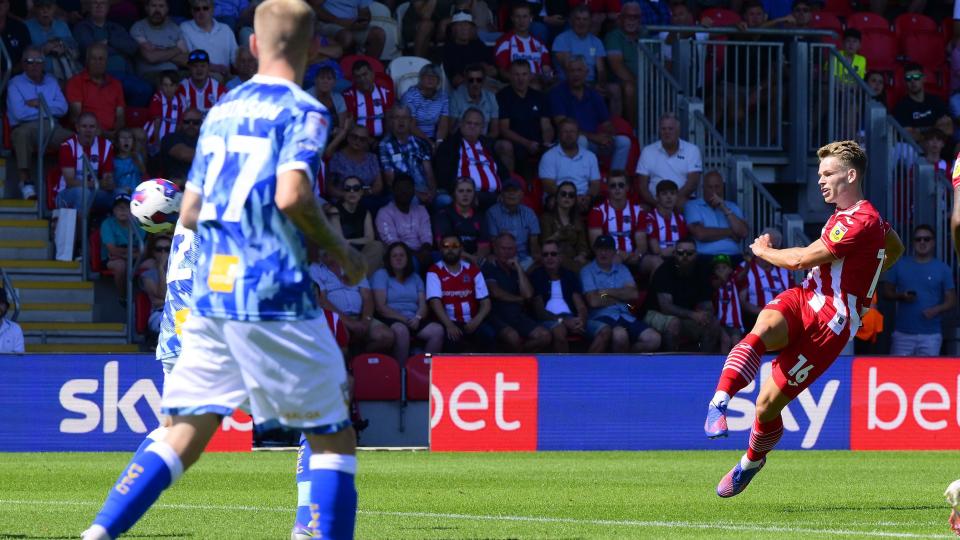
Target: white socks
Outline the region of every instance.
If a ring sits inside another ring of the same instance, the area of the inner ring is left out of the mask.
[[[711,403],[719,407],[724,407],[728,405],[731,398],[730,395],[723,391],[717,391],[711,401]]]

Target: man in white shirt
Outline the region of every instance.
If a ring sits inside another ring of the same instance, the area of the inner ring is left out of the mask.
[[[0,354],[7,353],[24,353],[24,338],[22,330],[18,324],[12,321],[4,319],[9,307],[5,289],[0,288]]]
[[[679,187],[678,198],[678,206],[680,206],[695,193],[699,184],[703,167],[700,150],[696,145],[680,139],[680,121],[674,113],[666,112],[659,119],[659,132],[660,140],[644,147],[637,164],[637,173],[639,177],[639,194],[642,202],[650,207],[656,207],[655,191],[657,183],[666,179],[674,181]]]
[[[230,72],[230,67],[235,60],[238,47],[233,30],[228,26],[217,21],[213,17],[213,6],[211,0],[191,0],[191,7],[193,18],[180,24],[180,28],[189,50],[201,49],[209,53],[211,74],[221,82],[226,80]]]

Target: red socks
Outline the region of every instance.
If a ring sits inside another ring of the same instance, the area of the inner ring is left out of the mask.
[[[776,417],[778,418],[765,423],[756,420],[751,432],[748,449],[746,455],[749,460],[754,461],[759,461],[770,451],[776,446],[783,434],[783,421],[781,416]]]
[[[732,348],[726,359],[716,391],[722,391],[732,396],[752,382],[759,369],[762,355],[766,352],[766,348],[760,337],[754,334],[747,334],[737,345]]]

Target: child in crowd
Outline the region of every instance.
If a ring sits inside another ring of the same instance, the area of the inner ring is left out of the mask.
[[[174,71],[166,71],[161,76],[157,90],[152,99],[149,108],[149,115],[150,119],[145,127],[146,133],[148,155],[153,156],[159,154],[162,139],[175,131],[179,117],[185,109],[184,99],[177,91],[180,82],[178,74]]]
[[[714,291],[714,306],[717,319],[721,324],[720,345],[720,354],[728,354],[734,344],[739,342],[743,334],[743,320],[738,288],[733,275],[733,267],[730,257],[723,255],[718,255],[712,258],[713,272],[711,276],[711,284]]]
[[[108,270],[113,273],[113,280],[120,296],[120,303],[126,305],[126,278],[129,237],[128,229],[132,230],[134,235],[138,237],[141,242],[134,241],[134,251],[132,255],[135,260],[138,256],[140,251],[137,247],[144,240],[145,232],[139,227],[132,224],[130,220],[130,196],[122,193],[115,196],[111,215],[101,223],[101,252],[100,256]]]
[[[116,193],[131,194],[143,179],[146,168],[140,148],[136,144],[133,131],[125,128],[118,131],[116,142],[116,153],[114,157],[114,178]]]

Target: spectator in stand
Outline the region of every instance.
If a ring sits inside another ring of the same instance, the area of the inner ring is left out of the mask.
[[[344,183],[346,178],[357,178],[362,182],[363,196],[362,204],[372,212],[375,212],[389,202],[390,194],[384,192],[384,184],[379,165],[377,156],[370,151],[370,136],[364,126],[354,125],[348,129],[347,140],[347,145],[333,155],[327,168],[327,194],[333,200],[340,200],[343,196]]]
[[[728,354],[733,346],[741,340],[744,330],[744,323],[742,307],[740,302],[741,292],[733,274],[733,267],[729,257],[725,255],[717,255],[711,260],[712,274],[710,278],[713,291],[713,302],[714,314],[720,326],[719,341],[719,354]]]
[[[349,285],[344,281],[345,277],[341,268],[333,257],[325,255],[322,261],[311,264],[309,270],[311,279],[318,285],[317,299],[319,306],[325,310],[338,314],[349,332],[351,345],[370,353],[389,353],[393,345],[393,333],[384,323],[374,318],[375,304],[369,283],[365,277],[357,285]]]
[[[553,143],[555,134],[551,120],[548,101],[543,93],[530,87],[531,77],[530,63],[524,60],[515,60],[510,65],[509,78],[510,86],[502,89],[496,94],[499,111],[499,131],[502,138],[497,144],[497,153],[506,164],[509,170],[527,178],[531,177],[534,171],[531,161],[539,159],[541,154]]]
[[[71,118],[75,123],[81,112],[90,112],[94,114],[104,135],[110,138],[114,138],[118,129],[123,129],[125,122],[125,102],[123,88],[119,81],[106,73],[108,50],[107,46],[97,42],[86,49],[86,70],[72,77],[66,84],[66,98],[69,104]]]
[[[144,174],[146,170],[142,153],[136,142],[132,129],[125,128],[118,131],[116,139],[114,163],[114,174],[115,192],[120,193],[131,194],[144,178]]]
[[[485,280],[478,266],[461,259],[461,244],[458,236],[450,235],[440,239],[441,260],[429,268],[426,277],[426,296],[432,312],[445,330],[445,342],[443,350],[449,352],[464,350],[464,341],[471,341],[475,347],[465,349],[471,351],[478,349],[488,350],[496,338],[497,332],[486,320],[491,311],[491,302]]]
[[[539,221],[533,210],[521,203],[523,196],[522,186],[518,180],[511,178],[504,182],[504,187],[499,202],[488,209],[485,216],[487,233],[490,238],[496,238],[503,232],[509,232],[513,237],[516,244],[517,255],[521,264],[525,270],[530,268],[536,262],[534,254],[540,254],[539,240],[540,230]]]
[[[659,123],[659,141],[649,144],[642,149],[637,165],[637,173],[639,177],[639,194],[642,203],[652,207],[656,206],[657,202],[654,196],[658,182],[671,179],[679,188],[678,206],[682,207],[689,198],[696,193],[701,179],[702,167],[701,153],[697,146],[680,138],[680,122],[674,113],[667,112],[660,116]]]
[[[218,21],[223,23],[232,29],[239,28],[242,23],[248,20],[252,20],[253,13],[255,9],[260,2],[256,0],[216,0],[213,10],[213,17]]]
[[[858,76],[862,79],[866,76],[866,60],[864,56],[858,54],[861,44],[862,35],[860,31],[850,27],[843,32],[843,48],[840,53],[851,65]],[[844,83],[851,84],[855,81],[846,75],[847,70],[838,64],[835,69],[835,73]]]
[[[376,226],[380,239],[387,245],[400,241],[407,245],[415,255],[414,263],[419,273],[432,263],[431,251],[432,245],[430,218],[426,209],[423,205],[413,205],[414,193],[414,183],[412,178],[405,174],[397,174],[394,180],[393,187],[394,200],[379,210],[376,216]]]
[[[158,76],[164,72],[187,66],[189,48],[178,25],[168,18],[168,5],[166,0],[148,0],[146,7],[147,17],[136,22],[130,29],[131,36],[138,42],[140,58],[138,64],[138,73],[156,85]]]
[[[590,243],[595,244],[600,236],[608,236],[614,239],[615,245],[616,260],[648,278],[653,270],[652,261],[657,257],[649,257],[644,213],[640,206],[630,201],[628,194],[628,181],[622,172],[611,173],[607,184],[609,191],[608,199],[593,208],[588,215],[588,232]]]
[[[229,26],[214,19],[213,14],[213,3],[209,0],[190,0],[192,19],[181,23],[180,28],[189,50],[203,50],[208,54],[209,70],[220,83],[225,83],[229,78],[231,66],[236,57],[238,47],[236,37],[233,31]]]
[[[314,95],[318,101],[325,106],[330,113],[330,123],[327,147],[325,149],[325,157],[329,158],[346,137],[346,131],[354,122],[354,118],[348,114],[346,102],[342,94],[335,89],[338,79],[337,71],[332,65],[324,65],[317,70],[314,88]],[[238,52],[238,62],[243,55]],[[241,48],[240,51],[247,50],[250,55],[248,49]]]
[[[209,56],[206,51],[197,49],[190,52],[188,59],[188,66],[189,76],[181,81],[177,91],[183,100],[185,108],[197,108],[204,116],[209,109],[213,107],[226,92],[226,87],[216,79],[210,76],[210,65]]]
[[[449,116],[454,119],[452,130],[458,129],[458,120],[468,108],[477,108],[483,113],[486,122],[481,134],[496,140],[500,135],[499,124],[499,108],[495,94],[484,88],[485,74],[482,65],[475,64],[468,66],[464,69],[465,82],[451,94],[449,105]]]
[[[200,127],[203,120],[203,113],[193,107],[183,113],[177,130],[163,139],[160,152],[164,162],[165,173],[168,178],[182,186],[186,179],[196,152]]]
[[[922,67],[918,64],[909,61],[904,67],[904,75],[907,87],[907,95],[900,99],[894,107],[893,116],[914,138],[919,139],[924,128],[936,127],[948,135],[953,135],[953,122],[949,115],[947,107],[939,97],[926,94],[924,87],[925,76]]]
[[[884,72],[876,70],[870,70],[866,72],[865,81],[870,91],[871,97],[885,106],[887,106],[887,78]],[[955,110],[960,111],[960,106]]]
[[[610,159],[610,169],[623,170],[626,166],[631,140],[626,136],[616,134],[610,119],[610,114],[600,94],[595,90],[586,85],[587,62],[581,55],[572,55],[565,67],[567,80],[565,84],[559,84],[550,91],[550,108],[553,115],[555,125],[559,126],[562,120],[569,117],[576,120],[581,132],[581,139],[580,143],[598,156]]]
[[[429,56],[431,41],[436,37],[438,42],[443,41],[444,33],[438,30],[445,26],[455,2],[451,0],[412,0],[401,23],[403,43],[414,42],[413,55],[425,58]]]
[[[515,2],[511,8],[512,31],[503,34],[497,41],[494,47],[495,62],[502,78],[506,80],[509,76],[508,70],[515,60],[525,60],[529,63],[531,71],[535,78],[531,83],[533,87],[539,89],[549,84],[555,78],[548,49],[545,44],[529,33],[532,21],[532,11],[531,4],[524,2]]]
[[[544,152],[539,165],[539,175],[545,194],[556,194],[558,181],[565,179],[572,181],[577,191],[579,209],[582,212],[589,208],[593,199],[598,196],[600,191],[601,177],[596,155],[586,148],[582,148],[579,143],[580,133],[577,121],[572,118],[566,117],[557,123],[559,144]]]
[[[412,131],[414,135],[430,141],[435,147],[444,140],[450,130],[449,103],[446,93],[440,88],[441,81],[440,68],[432,63],[422,67],[419,73],[419,80],[417,85],[410,88],[401,98],[401,103],[409,108],[415,121]]]
[[[357,124],[366,127],[371,136],[378,139],[384,135],[386,113],[394,106],[394,98],[393,91],[389,88],[376,85],[373,71],[367,61],[359,60],[352,65],[353,85],[343,95],[348,114],[354,118]]]
[[[151,306],[151,312],[148,319],[147,328],[152,334],[159,334],[167,289],[167,276],[168,262],[172,243],[170,235],[160,234],[148,236],[146,244],[145,259],[138,265],[137,272],[139,277],[140,289],[148,296]]]
[[[225,85],[227,92],[246,82],[256,74],[258,67],[258,62],[251,52],[248,46],[244,46],[237,49],[236,56],[233,62],[233,70],[234,76],[228,80]],[[341,95],[337,94],[340,99],[338,104],[341,108],[336,108],[328,107],[334,117],[346,111]]]
[[[340,44],[344,51],[362,53],[377,59],[381,58],[386,40],[386,35],[383,29],[370,24],[372,18],[370,7],[372,0],[312,0],[310,3],[317,15],[318,24],[317,29],[321,35],[333,39]]]
[[[716,171],[710,171],[704,176],[703,197],[689,201],[685,208],[685,218],[692,237],[696,240],[697,251],[703,256],[728,255],[736,265],[742,260],[740,241],[746,238],[749,231],[741,210],[734,202],[724,200],[724,184],[722,176]]]
[[[9,303],[6,291],[0,286],[0,354],[20,353],[21,354],[25,352],[24,343],[24,337],[21,327],[15,322],[6,318],[6,315],[9,310]],[[5,2],[9,4],[9,0],[0,0],[0,3]]]
[[[21,192],[25,200],[36,198],[36,189],[30,171],[35,159],[39,125],[40,105],[39,97],[43,97],[51,114],[56,118],[62,118],[67,112],[67,103],[55,78],[44,73],[44,60],[40,48],[33,46],[27,46],[22,55],[23,73],[15,76],[10,80],[7,90],[7,116],[12,129],[11,136],[16,161]],[[56,123],[50,144],[58,146],[73,134]]]
[[[179,82],[179,76],[176,71],[168,71],[160,75],[158,88],[151,100],[148,112],[150,119],[145,127],[145,137],[148,154],[154,156],[159,153],[163,139],[168,135],[175,132],[178,121],[185,109],[184,98],[177,93]]]
[[[451,39],[447,41],[442,49],[442,61],[445,73],[452,87],[459,87],[464,81],[464,75],[459,66],[466,65],[479,65],[483,67],[485,77],[493,77],[497,76],[497,70],[492,63],[493,57],[489,47],[480,40],[477,35],[477,28],[470,13],[458,12],[453,15],[450,26]]]
[[[382,243],[376,239],[375,230],[371,211],[361,203],[364,189],[362,181],[358,178],[350,176],[343,180],[342,198],[328,210],[332,225],[353,248],[362,253],[367,263],[368,275],[379,269],[383,258],[384,248]]]
[[[10,14],[11,0],[0,0],[0,38],[7,50],[13,65],[8,66],[4,65],[0,66],[5,70],[17,71],[19,65],[24,51],[31,43],[30,33],[25,24]]]
[[[543,352],[551,343],[551,333],[526,312],[525,304],[533,298],[534,290],[518,257],[517,242],[509,232],[502,232],[494,239],[494,257],[483,265],[482,270],[492,300],[491,323],[497,331],[497,336],[508,352]]]
[[[671,24],[671,13],[667,2],[660,0],[631,0],[639,4],[642,12],[642,21],[647,25],[667,25]]]
[[[914,253],[913,257],[904,257],[883,275],[882,293],[884,298],[896,302],[897,308],[890,354],[897,356],[939,356],[942,344],[942,324],[943,314],[948,313],[956,307],[956,292],[950,268],[946,264],[935,258],[935,246],[936,236],[933,228],[927,225],[919,225],[914,229],[912,246]]]
[[[80,186],[85,184],[87,188],[86,200],[89,209],[91,204],[95,212],[106,211],[112,207],[114,186],[113,177],[114,164],[112,143],[107,138],[100,136],[96,116],[88,111],[80,114],[76,124],[77,133],[62,143],[59,149],[59,164],[62,172],[57,191],[57,205],[61,208],[80,208],[84,195]]]
[[[462,252],[461,257],[475,265],[480,266],[483,260],[490,251],[490,245],[482,217],[476,206],[476,192],[473,180],[468,177],[460,177],[454,186],[453,203],[439,210],[433,217],[434,235],[438,246],[442,238],[450,236],[457,236],[461,242]]]
[[[410,108],[404,105],[397,105],[392,109],[390,120],[391,131],[379,144],[379,165],[387,186],[392,187],[396,174],[406,174],[413,178],[416,197],[421,204],[428,205],[436,203],[439,207],[449,203],[449,195],[437,195],[437,187],[432,165],[432,150],[428,142],[412,134],[411,130],[413,121]]]
[[[473,26],[472,30],[482,42],[495,42],[501,33],[497,25],[497,21],[487,2],[483,0],[456,0],[451,13],[454,18],[457,15],[471,15]],[[450,25],[447,31],[450,32]],[[464,63],[464,65],[469,65],[469,63]],[[453,22],[451,17],[450,24]]]
[[[567,0],[545,0],[536,2],[530,2],[533,19],[530,31],[537,39],[546,44],[552,43],[557,36],[568,27],[568,16],[571,5]]]
[[[559,242],[550,239],[544,240],[541,253],[542,265],[533,270],[530,279],[534,292],[532,303],[534,313],[542,326],[550,331],[554,353],[569,353],[569,341],[572,336],[587,337],[587,324],[589,312],[582,293],[582,285],[578,273],[571,270],[564,264],[563,251]],[[592,339],[587,352],[593,354],[605,352],[610,340],[611,330],[609,326],[603,326]]]
[[[668,257],[673,257],[676,243],[688,237],[689,233],[683,214],[676,209],[676,203],[678,199],[678,188],[676,183],[671,180],[663,180],[656,185],[657,204],[654,209],[646,213],[645,218],[646,235],[650,252],[662,259]]]
[[[577,272],[588,263],[590,254],[586,229],[577,204],[577,193],[575,184],[570,181],[562,181],[555,194],[553,208],[540,215],[541,238],[544,245],[548,241],[556,243],[561,253],[561,259],[568,269]]]
[[[603,328],[608,327],[611,332],[611,348],[613,353],[638,352],[654,352],[660,347],[661,337],[659,332],[642,321],[633,313],[633,306],[638,300],[639,292],[630,271],[615,259],[616,248],[614,239],[607,234],[597,238],[592,245],[597,258],[580,271],[583,292],[586,298],[586,303],[590,308],[590,319],[587,326],[591,339],[597,339]]]
[[[625,2],[617,18],[617,27],[606,34],[604,43],[612,79],[619,82],[619,87],[622,92],[623,116],[632,124],[636,123],[637,111],[637,72],[639,64],[639,39],[643,36],[640,5],[635,2]]]
[[[121,304],[126,306],[127,266],[127,259],[130,246],[131,230],[133,236],[137,236],[141,242],[145,239],[145,232],[130,221],[130,195],[120,194],[113,200],[112,213],[100,224],[101,246],[100,257],[106,267],[113,275],[113,282],[119,294]],[[141,243],[135,243],[133,249],[132,256],[135,261],[140,255],[139,247]]]
[[[934,167],[934,173],[937,181],[946,181],[950,179],[950,173],[947,161],[941,158],[943,150],[948,143],[948,137],[943,132],[936,128],[928,128],[922,132],[920,143],[924,151],[922,158]]]
[[[648,310],[644,320],[665,335],[667,350],[683,350],[707,353],[717,351],[721,326],[713,314],[712,295],[709,280],[697,263],[697,252],[695,243],[690,239],[678,241],[673,258],[666,260],[654,273],[648,298]]]
[[[67,23],[54,17],[56,6],[54,0],[33,0],[34,12],[35,16],[26,21],[26,26],[29,32],[31,44],[40,47],[45,57],[45,70],[63,83],[80,71],[78,61],[79,55],[78,44],[74,38]]]
[[[752,328],[760,311],[779,294],[792,286],[792,281],[787,270],[776,266],[758,257],[752,257],[740,264],[738,273],[740,300],[745,326]],[[761,235],[769,235],[772,249],[779,249],[782,245],[782,236],[779,230],[772,228],[767,228],[762,231]]]
[[[90,14],[88,18],[78,23],[73,30],[73,34],[79,46],[80,52],[85,54],[89,47],[98,43],[106,44],[108,48],[106,71],[121,82],[126,96],[134,106],[141,107],[148,105],[152,91],[152,85],[133,74],[132,61],[139,49],[138,44],[124,27],[115,22],[107,20],[109,5],[109,0],[91,0],[90,5]]]
[[[383,259],[383,267],[373,275],[372,285],[377,314],[390,328],[394,336],[393,357],[402,363],[410,356],[412,336],[424,342],[423,353],[434,354],[441,352],[444,338],[444,329],[438,322],[429,322],[424,283],[420,276],[414,272],[412,257],[408,247],[403,242],[397,242],[389,246]]]
[[[591,17],[590,8],[582,4],[570,10],[570,29],[559,34],[553,43],[552,48],[559,78],[565,78],[566,63],[575,55],[582,56],[585,60],[588,68],[586,78],[587,82],[593,85],[601,85],[607,82],[607,73],[605,61],[607,53],[602,41],[591,32]]]
[[[485,211],[495,202],[501,189],[501,179],[509,176],[507,169],[495,156],[492,140],[481,135],[484,122],[483,113],[476,108],[470,108],[462,114],[460,125],[460,129],[438,146],[435,157],[434,174],[441,186],[450,192],[452,180],[466,176],[472,178],[477,190],[477,198],[481,211]]]

